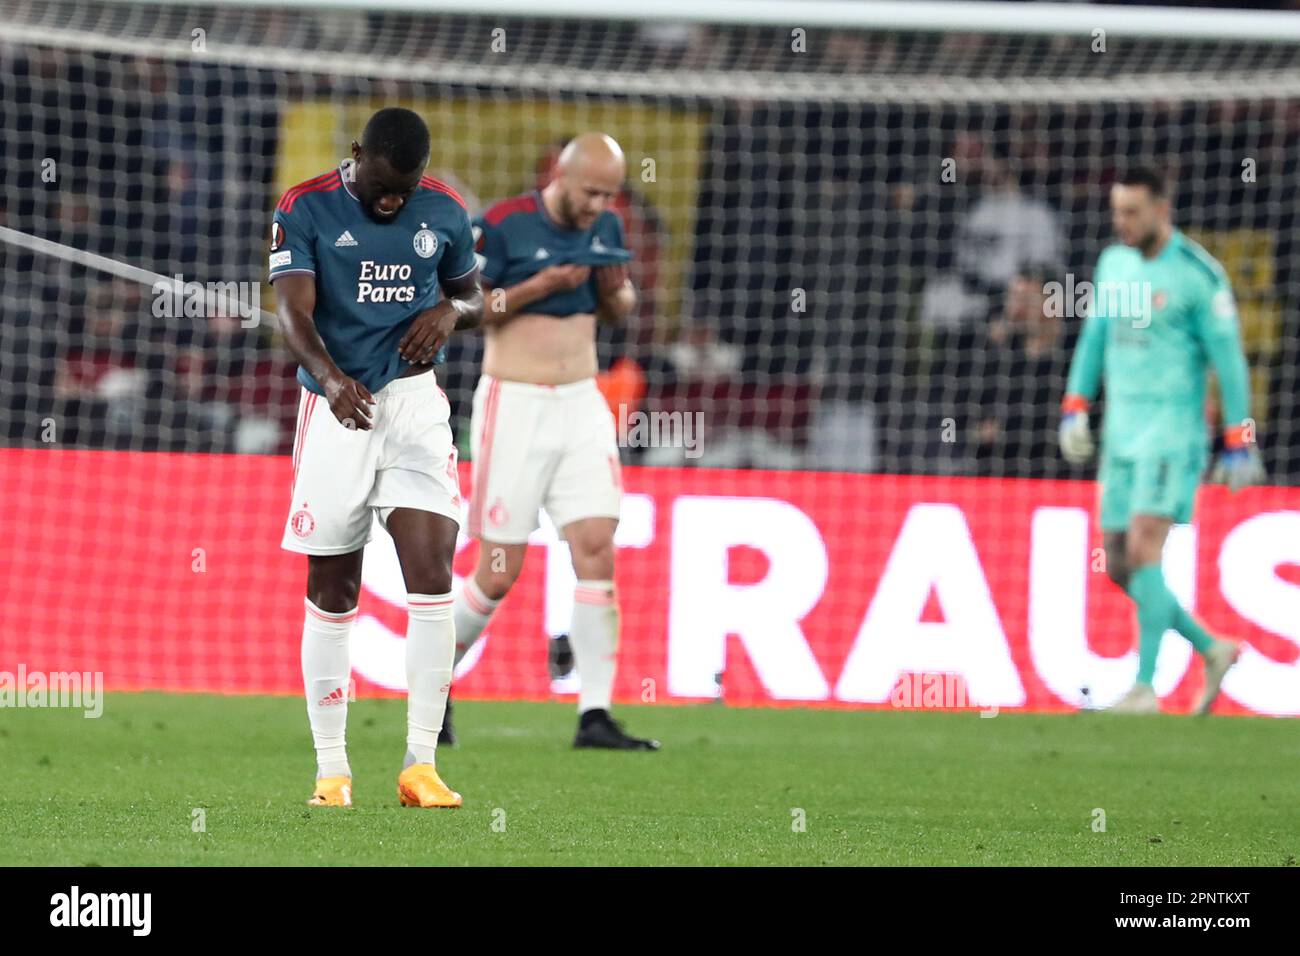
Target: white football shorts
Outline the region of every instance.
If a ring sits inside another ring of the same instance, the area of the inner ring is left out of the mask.
[[[503,544],[524,543],[539,524],[539,509],[544,508],[557,530],[580,518],[620,516],[622,485],[615,421],[594,379],[553,386],[506,381],[482,374],[474,396],[471,441],[474,473],[468,532],[477,538]]]
[[[460,524],[461,512],[456,451],[449,422],[450,406],[432,371],[393,380],[376,393],[371,430],[350,428],[337,421],[324,396],[302,389],[293,455],[294,477],[292,499],[282,541],[283,549],[314,555],[344,554],[360,549],[371,539],[373,512],[378,511],[382,522],[393,508],[409,508],[445,515]]]

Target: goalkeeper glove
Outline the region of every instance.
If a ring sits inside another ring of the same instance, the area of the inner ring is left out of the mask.
[[[1212,472],[1211,479],[1213,483],[1226,485],[1234,493],[1242,488],[1263,483],[1266,476],[1257,446],[1246,438],[1246,429],[1242,426],[1233,426],[1226,429],[1224,435],[1224,447]]]
[[[1087,400],[1078,395],[1067,395],[1062,404],[1062,418],[1059,431],[1059,442],[1062,454],[1069,463],[1077,465],[1085,463],[1092,457],[1094,445],[1090,429]]]

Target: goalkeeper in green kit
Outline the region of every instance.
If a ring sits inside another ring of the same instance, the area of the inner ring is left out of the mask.
[[[1161,639],[1167,629],[1177,630],[1205,660],[1205,688],[1196,712],[1208,713],[1227,671],[1237,660],[1240,645],[1213,637],[1180,604],[1163,579],[1161,553],[1171,525],[1190,521],[1197,488],[1208,458],[1208,437],[1204,414],[1207,370],[1216,372],[1224,418],[1224,450],[1211,479],[1235,490],[1265,479],[1249,416],[1248,376],[1230,284],[1219,262],[1172,225],[1166,187],[1160,176],[1143,168],[1118,179],[1111,191],[1112,221],[1119,243],[1103,250],[1095,269],[1092,306],[1073,357],[1063,407],[1059,444],[1066,460],[1084,463],[1094,451],[1087,410],[1104,378],[1107,399],[1099,465],[1100,513],[1109,577],[1127,592],[1137,606],[1139,663],[1135,686],[1111,708],[1120,713],[1155,713],[1160,710],[1152,683]]]

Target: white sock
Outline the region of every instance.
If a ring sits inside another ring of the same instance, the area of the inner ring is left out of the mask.
[[[619,624],[619,616],[613,581],[578,581],[575,590],[573,618],[569,635],[580,680],[579,713],[594,709],[609,709],[616,667]]]
[[[454,602],[454,616],[456,640],[454,664],[458,664],[478,639],[501,601],[487,598],[470,575],[465,580]]]
[[[406,640],[406,665],[408,688],[408,715],[407,764],[414,763],[434,764],[438,736],[442,727],[452,672],[455,634],[451,594],[429,595],[408,593],[408,626]]]
[[[346,754],[345,733],[348,703],[351,692],[348,637],[358,609],[337,613],[324,611],[305,599],[305,613],[301,657],[307,708],[318,764],[318,777],[335,776],[351,776]]]

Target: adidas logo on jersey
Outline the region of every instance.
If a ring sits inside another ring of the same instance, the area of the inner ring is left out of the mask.
[[[548,259],[550,256],[549,252],[543,247],[539,247],[534,256],[534,260]]]
[[[336,241],[335,246],[340,247],[357,246],[358,242],[351,236],[350,231],[345,230]]]

